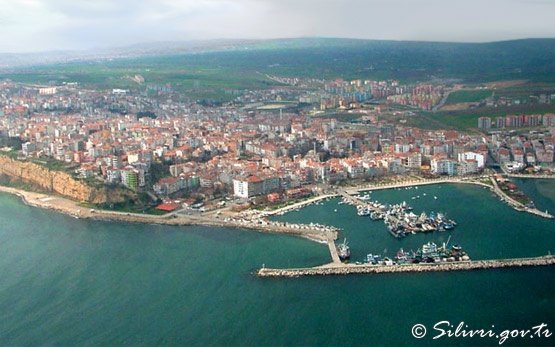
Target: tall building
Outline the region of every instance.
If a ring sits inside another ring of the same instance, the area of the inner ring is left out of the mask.
[[[440,175],[445,174],[452,176],[457,174],[457,163],[455,160],[449,159],[435,159],[435,158],[431,160],[431,169],[432,173]]]
[[[139,179],[137,170],[131,167],[126,167],[121,173],[121,178],[122,184],[132,190],[137,190],[139,186]]]
[[[477,166],[479,169],[484,168],[485,162],[485,158],[483,154],[472,152],[466,152],[462,153],[459,153],[458,158],[459,162],[468,161],[472,160],[476,162]]]
[[[483,130],[487,130],[491,128],[491,118],[489,117],[480,117],[478,120],[478,128]]]
[[[257,195],[266,194],[270,193],[279,189],[280,187],[280,181],[279,177],[272,177],[262,178],[253,175],[245,178],[243,177],[233,179],[234,195],[238,197],[245,198],[249,198]]]

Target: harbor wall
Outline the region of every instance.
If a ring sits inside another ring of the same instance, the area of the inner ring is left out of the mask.
[[[313,276],[362,274],[398,273],[419,272],[454,271],[463,271],[485,269],[510,268],[515,267],[544,266],[555,265],[555,257],[550,255],[541,257],[529,258],[486,260],[424,264],[371,265],[367,264],[358,265],[344,264],[338,265],[334,263],[318,267],[308,268],[277,269],[265,268],[261,268],[255,274],[260,277],[290,277]]]

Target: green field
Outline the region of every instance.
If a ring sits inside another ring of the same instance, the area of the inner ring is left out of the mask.
[[[249,46],[239,46],[229,50],[188,53],[169,53],[164,55],[86,62],[80,62],[16,68],[0,71],[0,79],[7,78],[16,81],[32,83],[57,84],[64,82],[78,82],[83,85],[98,88],[143,88],[128,78],[140,73],[145,79],[145,84],[156,85],[171,84],[173,89],[192,99],[202,98],[228,100],[234,97],[231,91],[260,89],[277,84],[263,76],[267,74],[281,76],[318,78],[323,79],[397,79],[403,82],[428,81],[433,78],[456,78],[468,83],[478,83],[501,80],[524,79],[536,82],[555,82],[555,39],[541,39],[519,40],[479,44],[457,43],[392,41],[308,38],[287,40],[271,40]],[[477,101],[489,96],[490,91],[456,91],[449,99],[447,103]]]
[[[526,83],[526,84],[509,87],[501,89],[495,91],[495,98],[504,97],[518,99],[527,99],[530,95],[549,94],[547,95],[555,94],[555,83]]]
[[[493,91],[489,90],[485,90],[461,90],[450,93],[447,99],[446,104],[451,104],[471,102],[479,102],[491,96]]]
[[[357,113],[339,112],[335,111],[331,111],[323,114],[319,114],[314,117],[318,118],[331,119],[335,119],[342,122],[352,122],[360,118],[361,118],[362,114]]]
[[[22,69],[15,72],[0,74],[0,79],[9,79],[16,82],[59,85],[65,82],[76,82],[85,87],[104,89],[120,88],[136,90],[143,90],[148,86],[164,86],[169,85],[172,89],[193,100],[204,99],[222,101],[232,100],[235,96],[232,91],[264,89],[277,84],[277,83],[254,71],[240,69],[236,70],[219,66],[211,66],[209,61],[205,65],[183,62],[175,61],[169,57],[150,57],[141,59],[109,61],[90,63],[81,63],[63,64]],[[140,85],[130,79],[136,75],[141,75],[145,80],[144,85]]]

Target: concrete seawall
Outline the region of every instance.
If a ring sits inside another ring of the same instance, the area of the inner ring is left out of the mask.
[[[365,264],[361,265],[341,264],[340,265],[333,263],[318,267],[308,268],[275,269],[267,268],[261,268],[255,274],[260,277],[289,277],[312,276],[342,275],[357,274],[403,273],[410,272],[460,271],[519,267],[544,266],[555,265],[555,257],[549,254],[548,256],[529,258],[506,259],[492,260],[482,260],[462,262],[458,262],[423,264],[381,265],[371,265]]]

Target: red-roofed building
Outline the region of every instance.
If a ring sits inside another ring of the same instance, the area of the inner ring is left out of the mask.
[[[159,210],[167,212],[172,212],[176,210],[180,207],[180,205],[176,203],[164,203],[157,206],[156,209]]]

